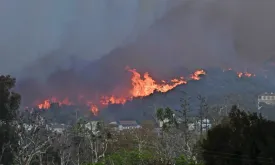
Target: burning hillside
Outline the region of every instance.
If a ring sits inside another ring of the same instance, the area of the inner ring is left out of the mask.
[[[82,95],[78,96],[77,102],[73,102],[67,97],[63,99],[58,99],[57,97],[53,96],[43,101],[36,106],[40,109],[49,109],[52,103],[57,103],[61,106],[66,105],[73,105],[84,104],[90,107],[90,110],[96,115],[101,107],[109,106],[107,105],[112,104],[124,104],[128,101],[132,100],[133,98],[149,96],[155,92],[160,92],[164,93],[171,90],[177,86],[182,84],[186,84],[190,80],[199,80],[201,75],[205,75],[207,73],[203,70],[197,70],[191,74],[186,78],[183,77],[175,78],[169,81],[162,80],[159,83],[151,77],[149,73],[147,72],[142,75],[135,69],[125,68],[132,73],[131,84],[133,88],[129,89],[127,94],[122,96],[110,95],[101,95],[99,100],[93,100],[87,99]]]
[[[128,93],[119,95],[120,94],[99,95],[99,99],[90,99],[86,96],[82,95],[77,96],[77,101],[74,100],[69,97],[59,98],[55,96],[52,96],[46,99],[39,102],[34,103],[37,108],[42,109],[49,109],[52,103],[56,103],[60,106],[83,105],[87,106],[94,115],[97,115],[100,109],[104,108],[112,104],[124,104],[128,101],[130,101],[136,98],[140,98],[148,96],[154,93],[154,92],[165,93],[171,90],[180,85],[187,84],[191,80],[192,81],[200,80],[202,75],[206,75],[206,71],[201,69],[195,71],[188,76],[184,77],[180,77],[169,80],[165,80],[157,81],[147,72],[143,74],[139,73],[136,69],[132,69],[126,66],[126,70],[131,73],[131,88],[127,89]],[[237,77],[250,77],[256,75],[246,72],[235,72]],[[233,70],[229,68],[228,70]]]

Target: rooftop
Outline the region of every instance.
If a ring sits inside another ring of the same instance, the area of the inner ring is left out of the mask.
[[[272,92],[268,93],[266,92],[259,95],[260,96],[275,96],[275,93]]]
[[[122,121],[117,121],[118,125],[129,126],[135,126],[139,125],[137,121],[135,120],[120,120]]]

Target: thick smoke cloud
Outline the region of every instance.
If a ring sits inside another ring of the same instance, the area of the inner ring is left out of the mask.
[[[74,56],[85,61],[90,61],[98,59],[113,50],[131,43],[138,36],[138,41],[125,48],[118,54],[127,54],[129,60],[121,63],[132,63],[136,66],[143,65],[147,68],[154,67],[167,69],[173,67],[202,67],[212,65],[230,66],[236,63],[241,58],[246,64],[259,63],[271,56],[274,52],[275,39],[273,31],[275,24],[274,14],[275,2],[268,0],[261,1],[253,0],[233,0],[229,1],[221,0],[194,1],[170,0],[135,0],[127,1],[123,0],[115,1],[96,0],[90,1],[64,0],[57,1],[53,0],[27,0],[23,1],[17,0],[2,0],[0,4],[1,37],[0,42],[0,52],[1,56],[0,65],[1,74],[6,73],[17,73],[23,69],[29,74],[40,75],[53,71],[59,66],[70,66]],[[148,31],[148,27],[165,14],[164,20],[158,22]],[[174,6],[179,6],[168,14],[167,11]],[[144,35],[139,35],[142,31],[147,31]]]
[[[100,94],[101,86],[106,92],[113,90],[114,85],[123,83],[124,67],[127,65],[143,71],[150,71],[154,76],[162,78],[172,77],[176,75],[176,71],[182,71],[186,69],[217,67],[234,67],[242,70],[248,67],[257,67],[275,54],[275,17],[275,1],[267,0],[260,1],[256,0],[144,0],[85,0],[81,1],[75,0],[27,0],[23,1],[17,0],[1,0],[0,5],[0,19],[1,23],[0,32],[1,36],[0,41],[0,73],[12,73],[20,77],[32,76],[46,79],[46,86],[32,80],[32,97],[36,98],[40,95],[46,96],[61,93],[66,96],[69,88],[72,95],[80,91],[97,90]],[[20,83],[21,89],[30,89],[28,81]],[[27,90],[21,93],[27,95],[31,92]],[[64,67],[68,69],[64,71]]]
[[[217,66],[218,67],[231,67],[244,70],[247,68],[256,68],[275,54],[275,36],[274,32],[275,24],[275,19],[273,16],[275,13],[275,1],[263,0],[265,1],[249,0],[229,0],[231,1],[220,0],[206,1],[190,1],[169,12],[163,19],[155,24],[133,44],[124,49],[112,54],[112,56],[132,55],[132,59],[127,61],[128,64],[130,60],[133,66],[141,68],[147,67],[147,69],[155,68],[154,73],[159,72],[163,73],[167,71],[167,75],[171,75],[172,70],[179,68],[183,66],[192,69],[200,67],[204,68]],[[121,57],[118,59],[125,59]]]
[[[23,0],[2,0],[0,3],[0,19],[1,23],[0,34],[0,52],[1,56],[0,65],[0,73],[15,73],[27,67],[28,74],[33,74],[37,75],[45,73],[45,71],[55,70],[57,66],[69,66],[72,60],[70,56],[76,56],[81,59],[91,61],[99,58],[106,54],[116,47],[121,46],[130,41],[141,32],[149,27],[155,20],[159,18],[168,11],[168,9],[180,2],[164,0],[130,0],[120,0],[116,1],[112,0],[86,0],[82,1],[74,0]]]

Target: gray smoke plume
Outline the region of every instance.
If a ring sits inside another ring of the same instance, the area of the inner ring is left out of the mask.
[[[88,1],[66,0],[57,1],[53,0],[34,0],[16,1],[2,0],[0,4],[0,19],[1,23],[0,34],[1,73],[17,73],[25,67],[28,74],[41,75],[53,71],[59,66],[70,66],[74,56],[85,61],[90,61],[98,59],[119,47],[126,46],[120,53],[127,54],[128,61],[123,62],[146,68],[155,67],[159,70],[166,70],[170,68],[184,66],[188,67],[223,66],[231,66],[241,60],[241,66],[251,64],[259,64],[273,55],[275,42],[274,32],[275,22],[274,15],[275,1],[266,0],[262,1],[252,0],[233,0],[229,1],[221,0],[191,0],[187,1],[179,0],[150,0],[112,1],[98,0]],[[163,18],[148,30],[147,29],[160,18]],[[178,6],[173,10],[168,12],[173,6]]]
[[[179,3],[179,0],[174,1],[164,0],[133,0],[129,1],[125,0],[95,0],[89,1],[67,0],[45,0],[16,0],[12,1],[8,0],[4,0],[0,2],[0,19],[1,23],[0,34],[0,52],[1,56],[0,65],[0,73],[17,73],[25,67],[28,74],[42,75],[50,71],[54,71],[58,66],[65,67],[70,65],[72,56],[75,56],[86,61],[91,61],[99,58],[108,53],[115,48],[121,46],[135,38],[138,34],[146,29],[153,23],[160,18],[172,7]]]
[[[112,54],[112,56],[124,54],[124,57],[117,58],[128,60],[127,63],[139,68],[147,67],[147,69],[155,68],[153,73],[160,72],[169,72],[174,69],[184,66],[190,69],[201,67],[205,68],[210,67],[222,67],[226,68],[231,67],[241,70],[248,68],[253,68],[257,67],[274,55],[275,51],[275,35],[273,31],[275,27],[275,19],[273,16],[275,13],[275,1],[266,0],[262,1],[252,0],[232,0],[228,1],[222,0],[208,0],[203,1],[198,0],[196,1],[190,1],[176,8],[170,12],[160,21],[155,24],[133,44],[124,49]],[[125,56],[131,55],[130,60]]]
[[[91,86],[98,88],[104,84],[104,90],[111,89],[114,82],[121,83],[117,80],[123,77],[125,66],[135,67],[141,71],[149,71],[158,77],[165,78],[174,75],[174,70],[178,70],[213,67],[231,67],[240,69],[253,68],[260,66],[263,62],[274,56],[275,50],[275,17],[275,1],[271,0],[186,0],[95,0],[89,1],[67,0],[32,0],[18,1],[2,0],[0,4],[0,19],[1,23],[0,32],[1,36],[0,41],[0,73],[13,73],[17,76],[25,77],[30,76],[46,78],[47,88],[42,86],[37,82],[35,86],[48,92],[55,91],[62,88],[61,93],[70,89],[74,91],[80,87],[83,91]],[[62,71],[65,67],[68,71]],[[80,69],[75,71],[75,67]],[[36,91],[35,95],[40,95]]]

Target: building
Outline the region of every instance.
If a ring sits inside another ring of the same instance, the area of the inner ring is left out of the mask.
[[[189,117],[189,121],[187,125],[188,125],[188,130],[193,131],[200,131],[201,127],[203,131],[206,131],[210,129],[212,125],[209,119],[205,118],[201,121],[199,119],[195,118],[193,118]],[[159,127],[162,128],[164,124],[169,122],[169,119],[164,119],[164,121],[159,121]],[[183,123],[183,120],[180,118],[176,118],[178,124]]]
[[[120,131],[123,130],[132,129],[136,129],[141,128],[140,124],[135,120],[119,120],[121,121],[117,121],[109,123],[109,125],[110,125]]]
[[[49,128],[52,132],[61,133],[67,129],[68,127],[68,126],[64,124],[53,123],[49,125],[51,126]]]
[[[270,105],[275,105],[275,93],[262,93],[264,94],[260,94],[258,97],[258,104],[263,103]]]
[[[198,120],[200,121],[197,121],[197,129],[201,129],[201,127],[203,131],[206,131],[210,129],[212,125],[213,124],[211,124],[209,119],[203,119],[202,121]]]

